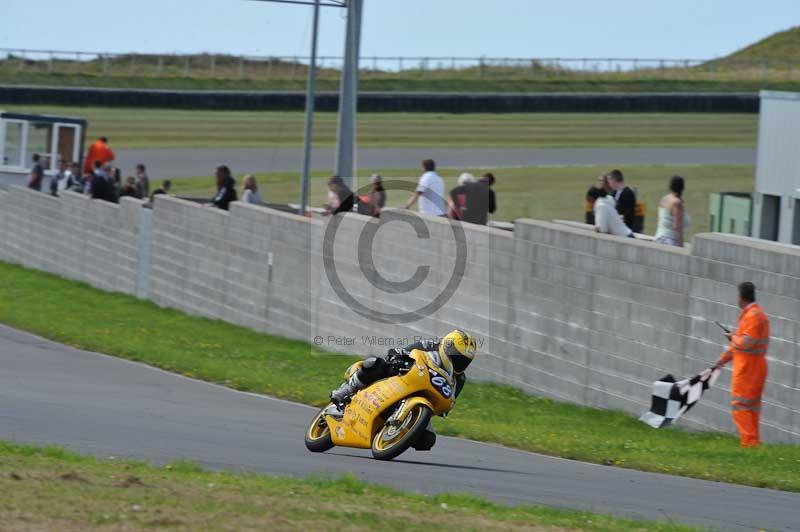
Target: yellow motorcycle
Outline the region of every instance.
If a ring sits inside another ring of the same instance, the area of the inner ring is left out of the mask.
[[[455,405],[455,383],[451,361],[434,351],[413,350],[409,355],[413,362],[405,373],[378,381],[357,392],[343,410],[332,403],[321,410],[314,418],[306,433],[305,440],[306,447],[313,452],[324,452],[335,446],[371,449],[374,458],[381,460],[393,459],[424,438],[430,420],[433,415],[445,416]],[[356,362],[345,373],[345,379],[349,379],[361,366],[362,362]]]

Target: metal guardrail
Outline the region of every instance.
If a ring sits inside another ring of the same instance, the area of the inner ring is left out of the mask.
[[[362,56],[360,60],[361,77],[424,77],[448,76],[454,73],[466,77],[521,77],[526,78],[572,76],[612,76],[629,77],[644,76],[669,78],[763,80],[790,80],[800,78],[800,60],[782,61],[759,59],[720,63],[718,59],[586,57],[581,58],[545,57],[538,58],[433,56],[421,57],[379,56]],[[0,71],[99,75],[106,76],[173,76],[207,78],[259,79],[304,79],[309,59],[305,56],[266,56],[207,53],[201,54],[159,53],[146,54],[0,48]],[[339,56],[319,56],[318,61],[320,78],[338,77],[344,59]]]

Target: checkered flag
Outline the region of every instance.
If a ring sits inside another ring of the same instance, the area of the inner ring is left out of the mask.
[[[704,392],[714,384],[721,371],[712,367],[691,378],[676,382],[672,375],[667,375],[658,381],[654,382],[651,407],[650,411],[643,414],[639,419],[654,428],[660,428],[668,426],[676,421],[699,401]]]

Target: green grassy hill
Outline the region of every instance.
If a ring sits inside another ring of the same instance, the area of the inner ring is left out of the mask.
[[[791,64],[796,69],[800,60],[800,25],[790,29],[773,34],[757,42],[724,57],[708,63],[722,68],[734,68],[749,64],[759,64],[763,62],[770,68],[778,69],[783,65],[787,66]]]
[[[642,64],[638,69],[601,71],[574,69],[532,61],[503,64],[489,60],[479,65],[460,65],[454,61],[425,61],[420,64],[400,63],[400,70],[384,70],[364,58],[359,84],[361,91],[458,92],[756,92],[762,89],[800,91],[800,26],[775,34],[729,55],[694,66]],[[80,60],[70,56],[0,57],[0,84],[202,90],[278,90],[301,91],[305,85],[308,67],[296,58],[241,58],[223,54],[125,54],[106,58],[85,56]],[[338,91],[340,71],[330,60],[323,60],[318,71],[318,90]]]

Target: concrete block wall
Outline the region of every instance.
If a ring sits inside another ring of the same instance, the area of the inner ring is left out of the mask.
[[[313,321],[311,315],[309,256],[311,228],[321,223],[268,209],[237,203],[227,212],[171,197],[158,196],[155,203],[149,280],[150,298],[160,305],[173,307],[195,315],[221,319],[261,331],[308,340]]]
[[[355,344],[347,350],[364,354],[379,353],[391,346],[374,346],[361,340],[362,336],[376,335],[392,339],[434,338],[456,327],[466,327],[487,342],[492,340],[491,330],[493,313],[490,281],[491,265],[490,240],[495,239],[511,244],[513,237],[508,233],[480,227],[458,232],[447,220],[426,217],[424,235],[418,237],[407,221],[420,218],[415,214],[400,210],[386,209],[380,221],[350,213],[343,217],[336,233],[333,247],[336,271],[346,291],[369,308],[365,313],[356,313],[332,288],[323,265],[315,266],[313,281],[320,291],[316,297],[317,333],[327,339],[329,335],[343,335],[355,338]],[[392,293],[381,290],[378,276],[395,283],[411,279],[420,265],[430,268],[418,288]],[[453,273],[458,261],[456,238],[465,241],[463,272],[454,278]],[[359,239],[362,231],[371,225],[376,235],[372,246]],[[402,319],[383,322],[373,311],[395,314],[410,314]],[[442,293],[451,295],[443,305],[424,309]],[[358,256],[365,253],[371,257],[374,265],[368,266],[368,260],[359,261]],[[323,233],[319,239],[318,249],[322,249]],[[321,262],[322,258],[317,253],[315,259]],[[510,265],[510,259],[506,256],[504,262]]]
[[[733,237],[721,234],[704,234],[695,237],[693,245],[693,285],[690,294],[690,304],[694,313],[707,319],[696,319],[695,329],[701,333],[717,336],[713,320],[735,325],[740,312],[735,303],[735,286],[742,281],[751,281],[757,286],[757,299],[770,318],[771,335],[768,353],[769,372],[763,400],[762,417],[762,430],[766,438],[777,441],[800,441],[800,320],[800,247],[743,237]],[[720,385],[728,391],[730,384],[730,373],[726,374]],[[702,351],[706,344],[696,346],[696,352],[711,355],[711,350]],[[730,427],[727,418],[723,428]]]
[[[442,308],[420,314],[413,314],[447,286],[449,276],[442,272],[451,271],[456,258],[441,252],[449,238],[452,243],[452,232],[449,222],[437,219],[427,220],[428,236],[415,245],[416,235],[407,223],[396,223],[408,218],[409,214],[402,211],[387,209],[380,220],[354,214],[341,215],[337,231],[326,234],[327,227],[320,226],[315,233],[312,257],[313,265],[310,283],[314,289],[313,297],[316,335],[322,337],[324,347],[366,355],[385,352],[387,348],[399,345],[399,339],[407,338],[411,342],[417,336],[429,338],[442,334],[443,328],[454,325],[441,323],[445,317]],[[382,286],[378,276],[383,276],[388,282],[399,282],[412,278],[419,264],[429,265],[430,269],[422,284],[414,290],[395,293],[384,292],[375,285]],[[349,302],[343,300],[329,281],[330,266],[326,271],[323,242],[327,237],[332,244],[327,263],[335,262],[335,271],[343,289],[357,301],[366,303],[362,313],[354,312]],[[409,319],[382,321],[377,312],[396,314],[410,313]],[[375,345],[364,339],[376,336],[395,340],[393,345]],[[374,246],[367,246],[368,242],[360,238],[365,228],[375,231]],[[328,338],[349,338],[352,345],[338,346]],[[366,253],[367,259],[358,261],[361,253]]]
[[[95,200],[70,192],[65,192],[58,198],[22,187],[12,187],[0,197],[0,208],[4,212],[5,229],[0,247],[0,256],[5,260],[48,271],[73,279],[86,282],[98,288],[133,294],[135,290],[138,255],[139,219],[140,201],[126,198],[118,205]]]
[[[523,364],[526,359],[535,366],[528,374],[532,391],[581,404],[620,409],[636,413],[647,410],[652,382],[669,372],[678,377],[690,375],[710,366],[715,359],[695,360],[687,349],[690,342],[689,289],[691,285],[691,258],[686,250],[666,247],[650,242],[616,238],[550,223],[524,220],[516,222],[517,258],[513,284],[525,287],[511,302],[517,318],[512,322],[510,353]],[[708,426],[707,411],[717,408],[707,399],[710,408],[699,409],[700,418],[690,416],[687,421],[702,426]]]
[[[311,219],[235,202],[228,213],[167,196],[157,196],[154,211],[142,209],[141,202],[126,199],[118,206],[67,193],[58,198],[16,187],[0,193],[0,258],[85,281],[97,287],[150,298],[157,304],[271,333],[316,343],[329,350],[369,355],[419,337],[435,337],[458,326],[472,331],[481,343],[481,354],[470,372],[472,378],[509,384],[529,392],[579,404],[641,413],[648,408],[652,382],[669,372],[677,377],[690,376],[714,363],[725,342],[714,320],[734,325],[738,318],[735,285],[751,279],[771,320],[770,371],[763,414],[764,437],[771,441],[800,441],[800,349],[800,248],[728,235],[697,234],[691,251],[593,233],[560,224],[518,219],[513,233],[479,226],[462,226],[463,234],[447,220],[387,208],[380,221],[355,214],[337,216],[335,233],[327,220]],[[718,385],[683,422],[686,426],[733,431],[728,404],[729,370]],[[421,284],[412,290],[385,291],[386,285],[411,279],[421,264],[430,267]],[[332,263],[347,294],[370,308],[364,313],[355,312],[352,301],[343,300],[329,280]],[[446,304],[428,311],[416,312],[449,287],[454,289]],[[452,285],[459,238],[465,242],[464,268]],[[409,318],[383,323],[376,312],[410,313]],[[419,236],[410,223],[422,219],[425,223]],[[364,239],[365,229],[375,232],[373,245]],[[146,211],[152,223],[140,225]]]

